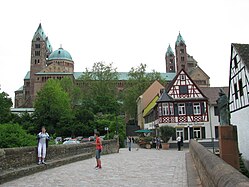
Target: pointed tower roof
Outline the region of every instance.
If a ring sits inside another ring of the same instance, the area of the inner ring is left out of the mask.
[[[179,31],[179,34],[175,43],[176,47],[177,46],[181,43],[184,43],[185,45],[185,42],[183,38],[180,33]]]
[[[33,37],[33,40],[36,40],[37,35],[41,35],[40,36],[46,43],[47,48],[51,54],[52,50],[52,47],[48,39],[48,38],[45,33],[42,27],[41,23],[40,23]]]
[[[170,54],[174,55],[174,53],[170,45],[170,43],[167,49],[166,56],[169,56]]]
[[[166,91],[165,89],[162,95],[161,95],[157,102],[157,103],[164,102],[169,102],[174,100]]]

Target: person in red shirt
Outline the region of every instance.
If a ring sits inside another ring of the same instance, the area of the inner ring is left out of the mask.
[[[95,140],[96,150],[96,158],[97,166],[94,168],[99,169],[103,168],[101,166],[101,162],[100,157],[102,149],[102,142],[100,137],[98,136],[100,136],[99,132],[96,132],[94,136],[95,136],[96,142]]]

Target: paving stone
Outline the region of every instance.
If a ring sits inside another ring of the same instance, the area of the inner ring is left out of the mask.
[[[137,152],[134,148],[130,153],[127,149],[121,149],[119,153],[115,154],[105,155],[101,157],[102,161],[103,169],[99,170],[95,170],[94,167],[96,164],[94,158],[76,162],[40,172],[3,184],[2,187],[9,187],[34,186],[38,187],[51,186],[59,186],[63,187],[74,186],[78,187],[99,186],[97,187],[106,186],[128,186],[130,187],[141,186],[145,187],[150,186],[187,187],[187,179],[185,155],[186,151],[169,150],[139,149]]]

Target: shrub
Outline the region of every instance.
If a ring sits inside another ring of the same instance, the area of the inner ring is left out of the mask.
[[[173,127],[169,126],[161,126],[160,129],[161,134],[161,138],[163,141],[163,142],[167,143],[169,140],[174,134],[175,133],[175,129]]]
[[[20,125],[16,124],[0,124],[0,148],[5,148],[18,147],[29,146],[33,146],[37,144],[37,141],[36,136],[28,134]]]

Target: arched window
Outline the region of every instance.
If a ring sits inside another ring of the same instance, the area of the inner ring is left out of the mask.
[[[36,60],[35,58],[35,65],[37,61]]]

